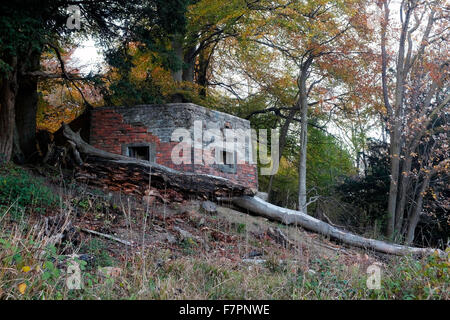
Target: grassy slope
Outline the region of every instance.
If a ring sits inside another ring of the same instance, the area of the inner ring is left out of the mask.
[[[0,171],[0,295],[0,299],[362,299],[449,299],[449,262],[433,256],[419,261],[408,257],[388,257],[341,246],[319,236],[294,227],[287,227],[222,206],[216,215],[207,215],[200,212],[198,201],[144,204],[140,199],[117,194],[113,195],[61,180],[59,171],[40,170],[46,173],[46,179],[40,178],[21,168],[9,167]],[[51,235],[44,223],[46,216],[62,215],[76,228],[72,231],[73,239],[62,244],[52,244]],[[66,286],[68,254],[85,254],[79,262],[82,269],[83,289],[70,291]],[[375,264],[381,267],[381,290],[367,289],[367,267]],[[113,235],[122,239],[134,241],[135,246],[129,247],[114,241],[75,231],[81,227]],[[279,228],[290,240],[290,245],[284,246],[269,236],[268,228]],[[116,267],[116,274],[106,277],[97,271],[103,267]],[[242,260],[256,254],[261,263]]]

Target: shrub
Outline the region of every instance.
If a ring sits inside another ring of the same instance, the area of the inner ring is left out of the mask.
[[[9,212],[13,218],[18,218],[28,209],[43,214],[50,208],[54,207],[58,203],[58,198],[52,190],[43,183],[43,179],[32,176],[30,173],[23,169],[12,166],[0,171],[0,216],[8,212]]]

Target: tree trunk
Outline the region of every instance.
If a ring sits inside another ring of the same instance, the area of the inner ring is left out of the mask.
[[[307,147],[307,108],[302,102],[301,113],[301,120],[300,147],[299,170],[299,180],[298,203],[298,208],[303,212],[307,213],[307,205],[306,207],[307,202],[306,183],[306,169]]]
[[[390,136],[390,154],[391,158],[390,173],[390,183],[389,192],[387,214],[388,212],[387,235],[388,239],[393,240],[394,235],[395,231],[396,209],[398,194],[398,190],[400,158],[400,143],[398,135],[399,129],[397,123]]]
[[[288,133],[289,127],[294,118],[294,117],[298,110],[294,109],[290,110],[288,115],[286,119],[281,128],[279,142],[279,159],[280,161],[286,145],[286,141]],[[268,200],[270,203],[271,199],[272,189],[273,182],[275,175],[271,175],[270,177],[269,184],[267,191],[268,195]]]
[[[187,49],[185,53],[183,58],[185,66],[182,73],[182,80],[185,81],[194,83],[195,65],[195,60],[196,58],[194,54],[195,54],[195,46]]]
[[[394,238],[396,230],[395,225],[397,209],[398,195],[400,164],[401,142],[402,138],[401,131],[401,117],[403,112],[404,82],[404,56],[406,31],[408,24],[409,15],[407,15],[400,39],[399,50],[397,62],[396,87],[395,90],[395,100],[393,113],[390,120],[392,125],[391,131],[390,142],[391,170],[391,177],[388,204],[388,216],[387,237],[392,240]]]
[[[35,161],[37,156],[36,139],[36,118],[38,99],[37,87],[38,83],[38,77],[33,77],[19,76],[18,83],[19,87],[17,97],[15,103],[15,117],[17,129],[19,145],[24,157],[25,162]],[[33,64],[30,71],[34,71],[39,68],[40,58],[40,53],[35,53],[30,59],[31,63]]]
[[[298,209],[306,214],[307,212],[307,203],[306,180],[306,171],[307,149],[307,142],[308,110],[307,95],[306,82],[308,75],[310,65],[311,66],[313,59],[311,56],[302,66],[301,71],[299,82],[299,97],[298,104],[299,102],[301,120],[300,145],[299,168],[299,179],[298,202]]]
[[[10,59],[9,65],[10,65],[12,69],[1,81],[0,96],[0,163],[5,162],[11,161],[14,140],[15,122],[15,101],[17,93],[17,56]]]
[[[233,204],[240,207],[267,218],[281,222],[287,225],[297,225],[337,240],[341,241],[346,244],[367,249],[371,249],[380,252],[389,254],[400,255],[414,254],[421,255],[429,255],[438,252],[441,256],[446,254],[440,250],[429,248],[419,248],[393,244],[378,240],[365,238],[336,228],[327,223],[310,216],[302,212],[279,207],[266,202],[258,197],[243,196],[232,199]]]
[[[176,36],[172,41],[172,49],[179,62],[183,62],[184,60],[183,51],[183,47],[181,39],[181,36]],[[183,69],[182,67],[176,70],[172,70],[172,76],[173,80],[177,82],[181,82],[183,80],[182,77],[183,73]]]
[[[408,229],[405,241],[405,243],[409,245],[413,242],[415,233],[415,230],[419,221],[421,212],[422,211],[423,201],[423,197],[425,192],[429,185],[429,184],[431,176],[430,173],[424,180],[421,187],[417,197],[416,204],[411,216],[409,219],[408,224]]]
[[[385,19],[382,32],[382,46],[383,64],[382,68],[383,88],[383,94],[386,107],[389,112],[391,128],[389,128],[391,133],[390,138],[391,176],[388,203],[387,211],[388,215],[387,236],[391,241],[394,237],[396,231],[395,227],[398,197],[400,162],[401,142],[402,138],[401,131],[401,119],[403,111],[403,103],[405,88],[404,84],[407,71],[405,60],[405,46],[412,9],[408,4],[402,24],[396,64],[395,93],[394,107],[390,107],[386,79],[387,56],[386,49],[386,27],[389,14],[388,3],[384,0],[385,14]],[[401,10],[405,10],[402,6]]]
[[[13,145],[12,156],[12,161],[13,161],[18,164],[24,164],[25,162],[25,157],[21,149],[19,139],[19,135],[17,127],[17,123],[14,127]]]
[[[401,176],[400,180],[399,199],[396,210],[396,215],[395,230],[400,233],[399,236],[402,236],[400,231],[403,223],[405,212],[406,202],[407,190],[409,189],[410,185],[409,186],[410,181],[409,177],[411,169],[412,163],[412,157],[410,156],[410,152],[407,153],[409,154],[405,154],[405,159],[403,164]]]
[[[208,84],[208,80],[207,76],[210,62],[212,53],[213,53],[214,48],[209,48],[207,47],[200,52],[198,59],[198,64],[196,70],[196,80],[197,84],[202,87],[201,88],[199,94],[205,97],[206,95],[206,89]]]

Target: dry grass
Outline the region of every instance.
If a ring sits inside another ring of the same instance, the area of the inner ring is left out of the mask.
[[[258,217],[251,216],[221,206],[216,216],[208,216],[200,213],[196,201],[164,206],[146,206],[135,199],[120,196],[111,198],[104,195],[94,196],[84,188],[80,191],[68,190],[61,196],[60,207],[53,210],[52,215],[62,215],[64,221],[134,241],[136,246],[130,247],[108,240],[81,233],[78,240],[58,244],[53,237],[65,228],[63,222],[50,232],[42,215],[31,212],[18,219],[11,217],[7,209],[0,210],[0,299],[449,299],[449,261],[433,256],[419,261],[408,257],[398,258],[376,256],[372,253],[340,246],[324,238],[295,227],[285,227]],[[81,267],[82,290],[69,290],[66,284],[68,276],[66,270],[70,261],[76,261]],[[368,266],[375,263],[381,266],[381,290],[368,290],[366,283]],[[266,235],[268,227],[279,227],[294,244],[286,249]],[[121,274],[108,277],[99,274],[98,268],[119,267]],[[260,252],[263,263],[249,263],[242,260],[253,252]],[[192,237],[181,237],[176,228],[186,230]],[[92,259],[85,261],[80,257],[71,259],[76,254],[85,254]]]

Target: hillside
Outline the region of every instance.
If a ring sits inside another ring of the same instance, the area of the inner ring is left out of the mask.
[[[10,166],[0,170],[0,299],[431,299],[449,299],[449,262],[434,256],[417,260],[412,257],[395,257],[343,246],[298,227],[289,227],[238,211],[226,202],[221,203],[208,214],[202,207],[203,201],[183,198],[172,190],[152,190],[145,196],[132,196],[89,187],[73,182],[69,172],[62,172],[52,167],[24,167]],[[82,290],[69,290],[66,286],[68,261],[76,260],[81,267]],[[368,266],[381,267],[381,289],[367,288]]]

